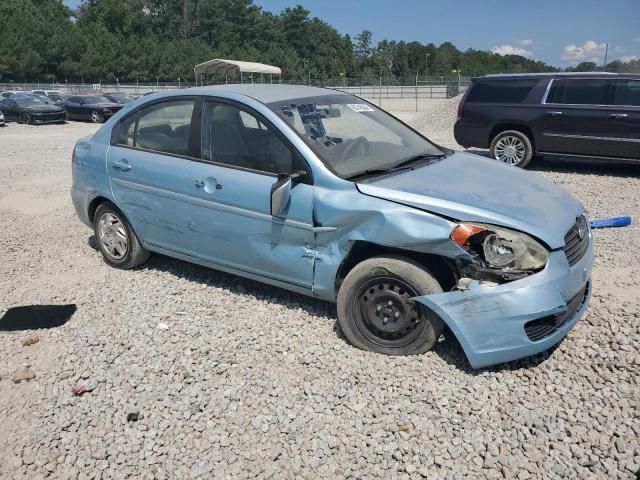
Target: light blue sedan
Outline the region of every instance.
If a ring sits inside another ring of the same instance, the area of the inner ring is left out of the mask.
[[[590,297],[593,242],[583,206],[565,190],[533,174],[480,157],[439,147],[378,107],[351,95],[327,89],[284,85],[231,85],[188,89],[145,96],[122,109],[91,137],[80,140],[74,149],[72,199],[79,218],[92,228],[106,264],[126,270],[143,264],[152,252],[175,257],[336,303],[341,331],[355,347],[398,356],[430,351],[446,326],[460,342],[471,365],[477,368],[536,354],[559,342],[583,315]]]

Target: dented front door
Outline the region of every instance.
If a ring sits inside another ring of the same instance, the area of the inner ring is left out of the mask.
[[[209,262],[255,274],[311,289],[313,276],[314,252],[313,215],[312,211],[313,186],[303,183],[294,183],[288,209],[282,218],[270,216],[270,201],[271,187],[278,177],[274,175],[210,164],[198,164],[198,174],[194,188],[192,210],[189,216],[188,230],[196,240],[196,255]]]

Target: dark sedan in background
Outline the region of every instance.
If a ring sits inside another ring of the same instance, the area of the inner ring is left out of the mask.
[[[4,98],[0,101],[0,110],[4,115],[6,121],[16,121],[20,123],[29,124],[64,123],[66,119],[66,113],[64,109],[45,101],[37,96],[28,94],[17,94]]]
[[[122,108],[123,105],[117,104],[102,96],[94,95],[74,95],[67,98],[64,103],[64,107],[70,120],[88,120],[94,123],[102,123]]]

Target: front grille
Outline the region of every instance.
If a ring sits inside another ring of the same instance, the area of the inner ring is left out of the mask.
[[[584,303],[587,293],[588,284],[584,284],[586,285],[568,302],[566,311],[560,314],[545,317],[525,323],[525,331],[528,337],[532,341],[538,341],[552,334],[558,329],[570,318],[577,312]]]
[[[589,243],[589,229],[587,221],[584,216],[580,216],[572,227],[564,237],[565,242],[564,251],[569,264],[572,266],[582,258],[588,249]]]

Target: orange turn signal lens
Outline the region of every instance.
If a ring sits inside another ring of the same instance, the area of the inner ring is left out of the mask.
[[[458,246],[462,246],[466,244],[469,238],[478,233],[489,230],[486,227],[472,224],[459,224],[451,233],[450,237]]]

